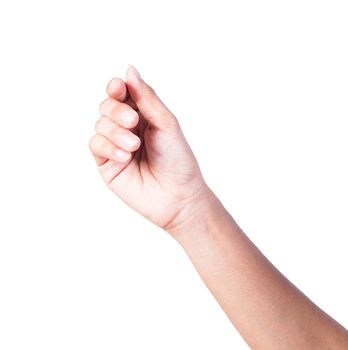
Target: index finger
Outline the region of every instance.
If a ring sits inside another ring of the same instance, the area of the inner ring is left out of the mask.
[[[110,97],[115,99],[121,102],[124,102],[129,96],[129,95],[125,82],[120,78],[116,77],[111,80],[108,84],[106,89],[107,93]]]

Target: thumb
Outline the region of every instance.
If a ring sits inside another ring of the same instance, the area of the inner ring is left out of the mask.
[[[129,65],[126,73],[126,82],[129,93],[139,110],[147,121],[155,128],[165,130],[171,129],[177,125],[177,119],[156,94],[152,87],[147,84],[141,77],[139,73],[132,65]]]

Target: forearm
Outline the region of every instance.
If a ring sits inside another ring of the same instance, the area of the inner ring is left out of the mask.
[[[208,188],[206,192],[194,206],[189,208],[190,212],[185,214],[186,219],[174,228],[168,228],[169,232],[182,246],[205,283],[229,318],[252,349],[337,349],[348,349],[348,334],[345,329],[321,310],[291,283],[270,263],[241,230],[219,201]]]

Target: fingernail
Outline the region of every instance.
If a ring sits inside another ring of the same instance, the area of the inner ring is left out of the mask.
[[[132,136],[128,134],[123,134],[121,137],[121,142],[127,147],[133,147],[138,144],[139,140],[135,135],[133,136]]]
[[[121,112],[119,115],[119,117],[121,121],[126,123],[129,124],[133,122],[137,115],[137,113],[133,110],[128,110]]]
[[[140,74],[136,68],[130,64],[128,66],[131,72],[133,72],[135,76],[139,79],[141,79],[141,75]]]
[[[120,149],[117,149],[115,152],[115,154],[116,160],[121,161],[128,161],[130,157],[131,156],[129,152],[126,152]]]

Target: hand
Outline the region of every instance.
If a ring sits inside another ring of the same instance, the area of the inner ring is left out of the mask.
[[[189,215],[188,207],[194,204],[206,190],[206,185],[196,160],[181,130],[177,119],[159,98],[154,91],[140,76],[136,69],[129,65],[126,75],[126,82],[119,78],[112,79],[106,88],[109,96],[100,105],[99,111],[101,116],[96,125],[96,134],[92,138],[89,145],[103,179],[113,192],[132,208],[155,224],[168,231],[185,220],[185,215]]]

